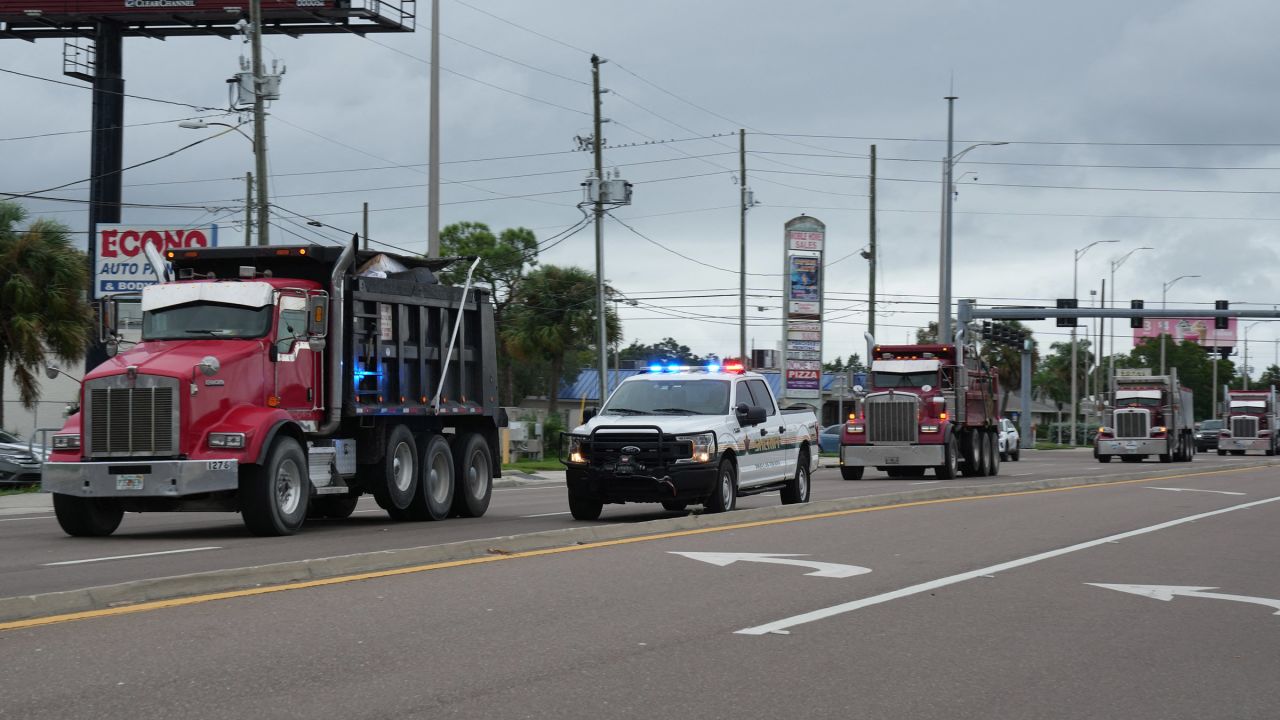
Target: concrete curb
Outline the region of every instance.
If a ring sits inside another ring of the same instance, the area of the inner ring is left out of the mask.
[[[120,606],[150,601],[320,579],[494,555],[516,553],[687,530],[738,525],[744,523],[933,500],[1000,495],[1024,491],[1111,484],[1124,481],[1197,475],[1197,469],[1185,465],[1158,470],[1102,477],[1088,476],[1036,480],[992,485],[947,485],[875,495],[752,509],[717,515],[697,514],[638,523],[569,528],[518,535],[246,567],[143,580],[82,589],[0,599],[0,622]],[[1280,461],[1264,461],[1224,468],[1230,470],[1280,466]]]

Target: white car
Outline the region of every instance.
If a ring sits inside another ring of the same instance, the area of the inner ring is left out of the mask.
[[[1001,460],[1016,461],[1020,460],[1020,435],[1014,421],[1004,417],[1000,421],[998,445]]]

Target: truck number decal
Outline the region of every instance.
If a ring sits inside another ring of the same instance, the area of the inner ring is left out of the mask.
[[[207,461],[207,469],[212,471],[215,470],[234,470],[236,467],[236,460],[213,460]]]

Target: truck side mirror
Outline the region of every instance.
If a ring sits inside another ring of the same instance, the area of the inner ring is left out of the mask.
[[[328,298],[323,295],[313,295],[308,298],[308,334],[314,337],[324,337],[327,333],[327,310]]]
[[[739,421],[740,425],[747,426],[757,425],[765,421],[767,414],[764,408],[756,406],[749,406],[744,403],[740,403],[735,409],[735,414]]]
[[[598,412],[596,408],[592,407],[593,408],[587,408],[583,411],[582,418],[582,423],[587,423],[596,416]]]

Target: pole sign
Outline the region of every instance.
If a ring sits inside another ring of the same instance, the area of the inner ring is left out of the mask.
[[[815,218],[801,215],[784,224],[784,300],[785,332],[783,356],[783,398],[813,400],[817,405],[821,399],[822,315],[823,304],[822,277],[825,244],[825,224]]]
[[[173,228],[139,227],[115,224],[97,225],[94,237],[96,256],[94,271],[94,287],[97,298],[118,293],[140,291],[143,287],[156,283],[155,274],[143,251],[146,244],[154,245],[161,251],[176,249],[217,247],[217,225],[200,228]]]

